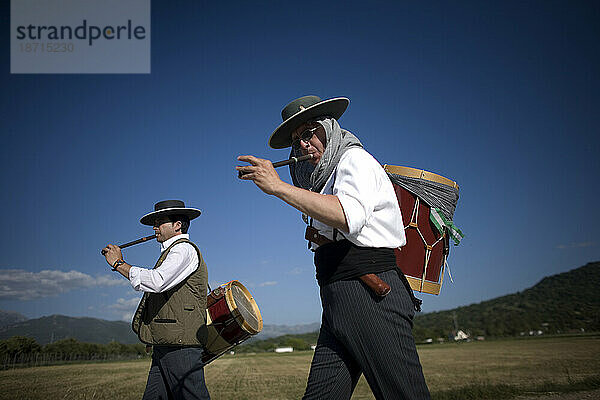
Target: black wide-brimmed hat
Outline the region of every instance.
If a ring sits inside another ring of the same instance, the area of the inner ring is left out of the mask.
[[[191,220],[197,218],[201,213],[199,209],[185,207],[184,201],[178,200],[164,200],[156,203],[154,207],[155,211],[144,215],[140,220],[141,224],[152,226],[154,225],[156,218],[163,216],[174,215],[185,215]]]
[[[318,96],[310,95],[298,98],[287,105],[281,112],[283,121],[271,135],[269,141],[269,145],[273,148],[278,149],[290,147],[292,142],[291,138],[292,132],[306,122],[321,116],[330,116],[338,120],[349,105],[349,99],[344,97],[333,98],[326,100],[321,100]]]

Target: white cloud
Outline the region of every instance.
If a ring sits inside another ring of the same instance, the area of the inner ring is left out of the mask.
[[[576,242],[578,243],[562,244],[557,246],[558,250],[559,249],[580,248],[591,247],[595,246],[597,244],[594,242]]]
[[[265,281],[267,282],[260,283],[258,286],[262,287],[269,286],[277,285],[277,281]]]
[[[132,320],[135,311],[139,303],[140,299],[139,297],[129,299],[119,298],[115,304],[114,304],[107,307],[113,310],[120,315],[122,320],[128,322]]]
[[[298,275],[302,273],[303,271],[303,269],[299,267],[296,267],[294,268],[288,272],[291,275]]]
[[[2,269],[0,272],[0,299],[7,300],[7,299],[28,300],[54,296],[77,289],[110,286],[125,285],[128,283],[123,279],[114,278],[103,276],[95,277],[78,271],[72,270],[67,272],[56,270],[45,270],[37,272],[32,272],[19,269]]]

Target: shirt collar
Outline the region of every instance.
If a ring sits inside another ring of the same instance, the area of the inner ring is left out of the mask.
[[[161,252],[163,252],[165,250],[172,244],[176,241],[180,239],[184,238],[189,240],[189,234],[178,234],[169,239],[161,244]]]

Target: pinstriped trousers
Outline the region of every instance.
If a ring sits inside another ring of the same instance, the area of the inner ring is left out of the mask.
[[[350,399],[361,373],[363,373],[376,399],[429,399],[430,395],[423,375],[412,332],[412,322],[414,311],[412,300],[398,273],[395,269],[377,274],[392,287],[392,291],[384,298],[378,298],[372,294],[369,288],[357,279],[338,281],[322,286],[320,290],[323,311],[321,328],[311,367],[304,399]]]

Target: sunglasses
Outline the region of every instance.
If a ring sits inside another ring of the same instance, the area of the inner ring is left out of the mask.
[[[309,128],[305,130],[300,134],[298,138],[294,139],[292,142],[292,147],[295,149],[299,149],[301,144],[300,142],[302,141],[307,142],[313,137],[314,133],[319,127],[312,127],[314,128]]]

